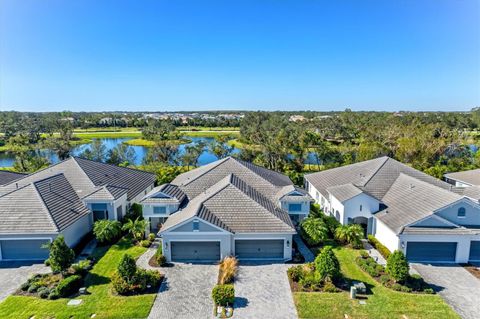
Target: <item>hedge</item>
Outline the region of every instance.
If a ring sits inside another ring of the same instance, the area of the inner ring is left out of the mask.
[[[74,293],[80,288],[82,281],[82,277],[78,275],[73,275],[71,276],[66,278],[61,281],[58,285],[56,289],[57,292],[60,297],[66,297],[73,294]]]
[[[368,241],[373,247],[379,251],[382,256],[387,260],[391,253],[389,249],[378,241],[373,235],[368,235]]]

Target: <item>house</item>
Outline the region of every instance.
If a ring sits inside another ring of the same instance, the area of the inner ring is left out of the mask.
[[[305,175],[305,186],[308,192],[322,208],[325,214],[333,216],[342,224],[356,223],[363,226],[367,234],[372,234],[391,251],[402,250],[411,262],[455,262],[460,263],[480,260],[480,207],[477,195],[473,194],[467,195],[464,190],[430,176],[388,157],[381,157],[376,159]]]
[[[163,252],[168,261],[217,261],[231,254],[245,260],[289,260],[292,256],[292,235],[296,234],[295,225],[308,215],[311,198],[302,189],[295,187],[287,176],[232,157],[228,157],[179,175],[169,184],[160,186],[151,191],[142,201],[144,217],[149,218],[153,226],[158,220],[161,225],[159,234],[162,238]]]
[[[93,222],[100,219],[121,220],[132,203],[138,202],[154,187],[155,175],[147,172],[93,161],[76,157],[70,158],[44,169],[29,175],[19,175],[17,179],[2,180],[4,174],[0,174],[0,248],[0,260],[44,260],[49,252],[40,246],[51,241],[60,234],[64,235],[66,243],[73,248],[82,238],[92,230]]]
[[[458,172],[445,174],[444,176],[446,181],[458,187],[465,187],[480,186],[480,169],[476,169],[472,170]]]

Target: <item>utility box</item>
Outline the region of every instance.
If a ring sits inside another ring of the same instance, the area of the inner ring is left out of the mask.
[[[357,289],[355,286],[351,286],[350,293],[350,299],[356,299]]]

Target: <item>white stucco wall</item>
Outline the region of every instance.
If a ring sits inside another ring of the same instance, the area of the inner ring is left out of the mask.
[[[375,219],[376,227],[374,235],[378,240],[392,252],[399,249],[400,247],[400,242],[399,238],[396,233],[384,224],[384,223],[377,219]]]
[[[142,211],[144,218],[153,217],[165,217],[170,215],[178,210],[178,204],[142,204]],[[166,207],[166,213],[164,214],[155,214],[153,213],[154,209],[154,207]]]
[[[79,243],[83,236],[92,230],[93,224],[93,217],[91,212],[89,214],[81,218],[60,233],[64,235],[65,241],[69,247],[72,247]]]
[[[372,197],[362,193],[348,200],[343,203],[344,207],[344,218],[342,224],[348,224],[348,218],[363,217],[369,218],[372,217],[372,213],[378,212],[379,208],[379,201]]]

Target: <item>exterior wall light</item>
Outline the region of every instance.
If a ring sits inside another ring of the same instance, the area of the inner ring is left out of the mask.
[[[290,242],[288,239],[286,243],[287,248],[291,247],[290,246]]]

